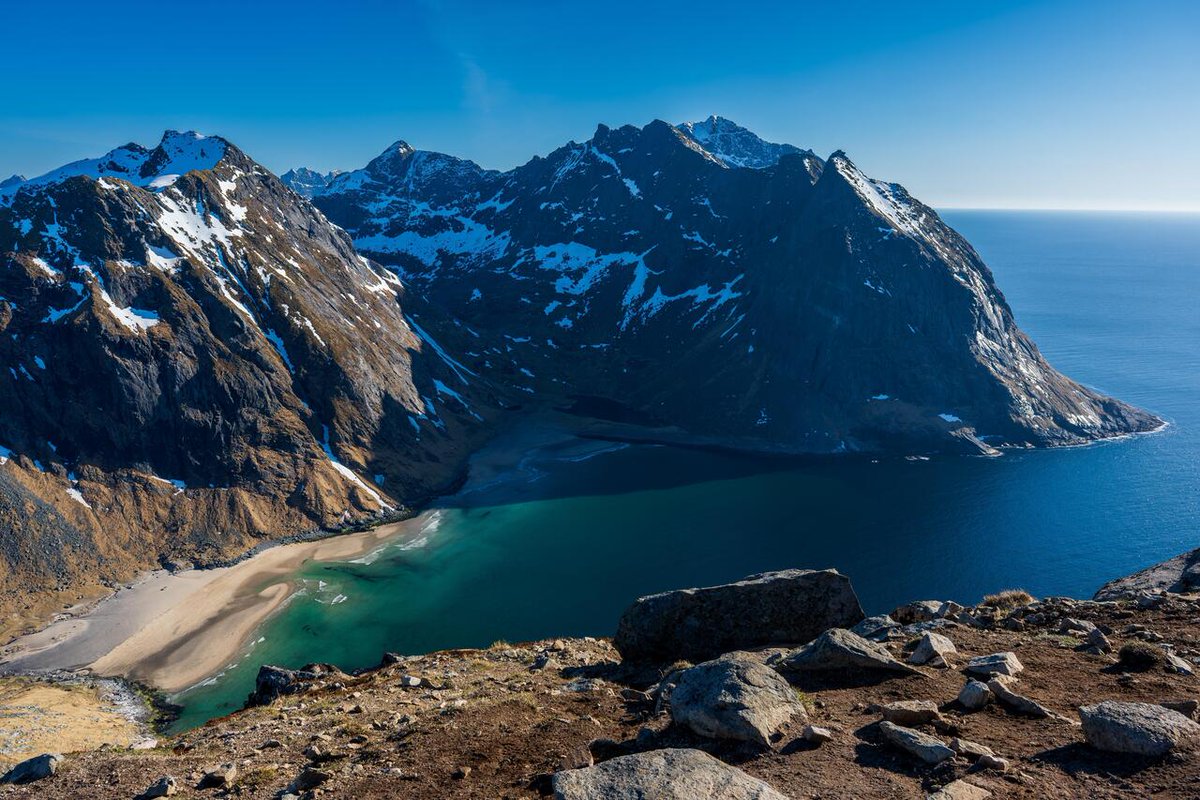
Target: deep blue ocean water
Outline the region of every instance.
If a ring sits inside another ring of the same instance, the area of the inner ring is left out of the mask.
[[[1054,366],[1083,383],[1148,409],[1172,423],[1165,432],[1081,448],[1013,453],[994,458],[794,463],[658,447],[624,447],[584,460],[538,455],[489,488],[447,500],[422,547],[391,546],[370,563],[311,563],[300,572],[303,592],[259,632],[260,640],[216,681],[181,694],[181,729],[240,707],[262,662],[297,666],[313,660],[332,661],[347,669],[376,664],[384,650],[408,653],[566,635],[610,635],[623,608],[638,595],[670,588],[726,582],[755,572],[791,567],[835,567],[851,577],[868,612],[883,612],[911,599],[932,598],[974,602],[987,592],[1018,585],[1038,595],[1090,596],[1102,583],[1200,544],[1200,215],[960,211],[943,215],[983,254],[1022,325]]]

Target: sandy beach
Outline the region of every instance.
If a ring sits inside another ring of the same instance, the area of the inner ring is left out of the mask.
[[[230,567],[169,573],[157,570],[115,593],[81,616],[60,620],[7,646],[0,671],[89,668],[98,675],[132,678],[171,694],[193,685],[227,665],[258,626],[285,603],[295,590],[290,578],[305,562],[345,560],[360,557],[395,539],[420,530],[423,516],[360,533],[343,535],[317,541],[274,546]]]

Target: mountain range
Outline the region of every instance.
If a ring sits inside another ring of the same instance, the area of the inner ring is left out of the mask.
[[[996,453],[1004,448],[1071,444],[1157,428],[1160,420],[1056,373],[1017,325],[989,270],[969,244],[899,185],[869,178],[841,151],[822,159],[810,150],[763,140],[726,119],[702,122],[607,128],[504,173],[398,141],[361,169],[332,174],[297,168],[277,177],[223,138],[169,131],[153,149],[131,144],[36,177],[0,183],[0,484],[0,608],[10,629],[70,599],[95,594],[154,563],[216,563],[268,539],[396,516],[461,481],[470,453],[507,420],[541,409],[566,409],[607,436],[789,454]]]

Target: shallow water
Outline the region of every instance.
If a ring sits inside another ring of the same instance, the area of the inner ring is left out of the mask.
[[[309,563],[299,575],[304,587],[285,610],[261,629],[261,639],[217,680],[176,697],[185,707],[178,729],[239,708],[261,663],[334,662],[347,669],[376,664],[385,650],[409,653],[553,636],[610,634],[623,607],[637,595],[673,587],[722,582],[772,568],[833,566],[851,576],[868,612],[881,612],[907,600],[930,596],[971,602],[996,589],[1019,585],[1037,594],[1090,595],[1102,582],[1200,544],[1200,216],[1039,212],[950,212],[944,216],[970,240],[990,264],[1020,323],[1056,367],[1083,382],[1154,411],[1172,423],[1163,433],[1072,449],[1007,454],[1000,458],[787,462],[648,446],[541,451],[488,485],[451,499],[429,518],[419,539],[394,543],[359,563]]]

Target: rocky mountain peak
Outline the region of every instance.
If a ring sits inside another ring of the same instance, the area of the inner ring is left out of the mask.
[[[14,174],[0,181],[0,190],[2,190],[10,187],[14,187],[26,181],[25,176],[18,174]]]
[[[342,174],[342,170],[335,170],[324,173],[304,167],[290,169],[281,175],[280,180],[291,189],[302,196],[310,198],[324,190],[338,175]]]
[[[784,154],[812,153],[792,145],[767,142],[749,130],[723,117],[713,115],[701,122],[686,122],[676,126],[698,144],[730,166],[760,169],[775,165]]]

